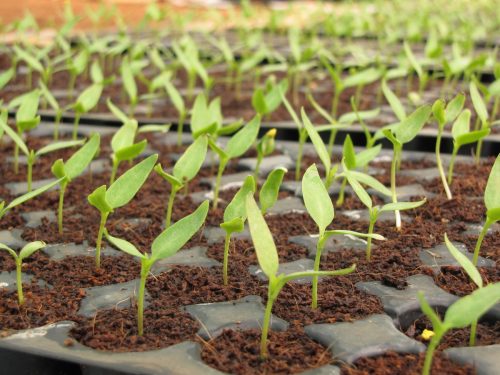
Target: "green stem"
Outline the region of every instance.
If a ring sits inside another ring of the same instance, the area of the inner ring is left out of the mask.
[[[16,276],[17,290],[19,306],[24,304],[24,298],[22,286],[22,260],[18,257],[15,262],[16,264]]]
[[[333,99],[332,104],[332,108],[331,113],[333,118],[336,119],[336,118],[340,96],[342,90],[341,90],[336,87],[335,90]]]
[[[185,117],[185,113],[183,112],[182,111],[179,115],[179,118],[177,128],[177,145],[180,146],[182,145],[182,137],[184,121]]]
[[[442,165],[442,161],[440,155],[440,147],[442,135],[442,130],[444,126],[444,123],[443,126],[439,125],[439,129],[438,134],[436,140],[435,150],[436,158],[437,165],[442,182],[448,201],[452,199],[452,195],[446,179],[445,173]]]
[[[336,200],[336,205],[337,207],[341,207],[343,205],[345,194],[345,188],[347,183],[347,179],[344,177],[342,181],[341,186],[339,191],[339,195],[337,201]]]
[[[169,227],[171,223],[171,219],[173,207],[174,202],[177,191],[177,189],[172,186],[172,189],[170,194],[169,197],[166,214],[165,223],[165,229]]]
[[[469,342],[469,346],[475,346],[476,336],[476,334],[478,322],[477,320],[471,324],[471,328]]]
[[[111,173],[109,185],[110,185],[114,182],[116,177],[117,171],[119,164],[120,161],[114,157],[112,157],[112,171]]]
[[[442,333],[435,332],[435,334],[432,338],[427,350],[426,354],[423,368],[422,373],[422,375],[430,375],[430,372],[432,364],[433,355],[436,348],[442,336]]]
[[[192,74],[194,73],[189,72],[188,75],[188,77],[187,96],[189,100],[192,100],[194,93],[194,89],[196,82],[196,73]]]
[[[16,175],[19,171],[19,148],[16,142],[14,145],[14,171]],[[22,137],[22,133],[18,128],[18,134],[21,138]]]
[[[276,293],[272,293],[271,285],[269,285],[268,296],[264,317],[262,329],[261,339],[260,346],[260,359],[265,360],[268,356],[267,345],[267,341],[269,329],[272,310],[273,305],[276,297]]]
[[[69,99],[72,99],[74,95],[74,91],[76,79],[76,75],[75,74],[71,74],[70,76],[69,85]]]
[[[102,237],[104,232],[105,226],[109,212],[101,212],[101,218],[100,223],[97,240],[96,241],[96,251],[95,258],[96,268],[99,269],[100,267],[101,253]]]
[[[299,132],[299,143],[298,147],[296,163],[295,172],[295,181],[299,181],[301,173],[301,167],[303,151],[303,147],[305,142],[307,138],[307,132],[303,130],[305,129],[300,129]]]
[[[67,182],[62,181],[60,185],[59,199],[58,210],[58,226],[59,234],[62,235],[63,233],[63,213],[64,199],[65,191],[67,186]]]
[[[371,254],[372,238],[369,236],[367,239],[366,256],[366,260],[369,262],[371,259]],[[373,219],[370,211],[370,218],[368,231],[368,235],[369,235],[373,234],[375,222],[376,222],[376,217],[374,218]]]
[[[458,147],[454,146],[452,153],[448,170],[448,177],[447,181],[450,186],[452,182],[454,165],[456,156],[458,152]]]
[[[397,168],[399,151],[396,148],[394,151],[394,156],[391,165],[391,185],[392,201],[393,203],[397,203],[396,181],[396,170]],[[400,211],[398,210],[393,211],[395,212],[396,227],[399,231],[401,228],[401,220]]]
[[[257,156],[257,159],[254,173],[254,177],[257,182],[259,175],[260,167],[263,157],[263,155],[259,152]]]
[[[73,127],[72,138],[73,140],[77,140],[77,133],[80,119],[81,113],[77,111],[76,113],[75,111],[75,115]]]
[[[326,240],[325,236],[322,234],[320,234],[318,239],[315,258],[314,265],[314,271],[319,271],[321,257],[322,253]],[[316,274],[312,279],[312,306],[311,304],[312,309],[316,309],[318,305],[318,296],[317,298],[318,290],[318,277]]]
[[[336,136],[338,131],[337,129],[332,129],[330,133],[328,144],[328,151],[331,155],[333,152],[333,147],[335,143]]]
[[[481,231],[475,246],[473,258],[473,265],[476,266],[478,261],[479,253],[481,245],[486,234],[489,228],[494,222],[494,221],[487,218],[487,219]]]
[[[213,210],[217,209],[220,186],[222,175],[224,171],[225,167],[227,163],[227,160],[220,160],[218,168],[218,172],[217,174],[214,192],[213,203]]]
[[[59,136],[59,127],[62,115],[62,110],[58,109],[56,113],[54,125],[54,132],[53,134],[54,140],[58,140]]]
[[[33,150],[31,150],[30,154],[27,158],[27,188],[28,192],[31,192],[32,188],[32,174],[33,164],[35,160]]]
[[[483,139],[480,139],[477,143],[475,157],[476,164],[480,164],[479,163],[481,156],[482,149]]]
[[[228,267],[229,249],[231,233],[230,232],[226,232],[224,249],[223,270],[223,282],[226,287],[228,284]]]
[[[143,335],[143,323],[144,319],[143,315],[144,311],[144,302],[145,288],[147,279],[150,269],[151,265],[149,264],[148,259],[141,259],[141,276],[139,288],[138,292],[137,309],[137,315],[138,333],[139,337]]]

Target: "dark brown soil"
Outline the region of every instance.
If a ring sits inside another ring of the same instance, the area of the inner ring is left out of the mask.
[[[425,355],[424,353],[418,355],[414,354],[402,354],[393,352],[389,352],[383,355],[374,357],[368,357],[362,358],[354,362],[352,366],[343,365],[341,369],[341,375],[420,375],[422,371]],[[472,375],[476,373],[473,367],[468,365],[459,365],[451,361],[438,352],[433,359],[431,373],[437,375]]]
[[[283,332],[270,332],[268,340],[268,359],[263,361],[260,358],[259,348],[260,342],[260,331],[256,330],[239,331],[225,330],[222,334],[204,344],[201,354],[203,360],[209,365],[221,371],[233,374],[288,374],[301,372],[305,370],[320,367],[331,362],[332,357],[328,349],[307,337],[303,332],[296,330],[291,330]]]

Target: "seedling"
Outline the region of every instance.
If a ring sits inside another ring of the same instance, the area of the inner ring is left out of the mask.
[[[100,211],[101,217],[96,243],[96,253],[95,258],[96,268],[100,269],[101,249],[102,238],[104,231],[108,216],[116,209],[125,205],[131,201],[146,180],[154,166],[158,158],[157,153],[142,161],[127,171],[111,184],[109,188],[103,185],[94,190],[87,198],[89,203]]]
[[[187,110],[183,98],[170,79],[171,73],[166,71],[163,75],[168,74],[167,79],[163,79],[162,83],[172,103],[176,109],[178,113],[177,132],[178,136],[177,141],[179,147],[182,143],[182,137],[184,122],[187,115]]]
[[[355,270],[355,265],[340,270],[330,271],[311,271],[297,272],[286,275],[282,273],[278,275],[279,265],[278,253],[272,235],[258,206],[252,194],[248,194],[246,200],[246,210],[248,218],[250,232],[260,267],[269,280],[268,289],[268,297],[264,316],[260,346],[260,356],[262,360],[266,359],[268,355],[267,350],[267,339],[272,311],[273,305],[284,285],[288,282],[297,279],[308,277],[318,278],[320,276],[336,276],[347,275]]]
[[[325,230],[332,222],[334,218],[334,207],[327,190],[318,173],[316,165],[312,164],[306,171],[302,179],[302,192],[305,206],[309,214],[318,227],[319,232],[314,265],[314,271],[319,271],[320,265],[321,255],[327,240],[334,235],[352,235],[357,237],[372,238],[379,240],[383,240],[385,238],[377,234],[367,234],[346,230]],[[317,308],[317,297],[318,277],[313,275],[312,286],[312,309]]]
[[[24,299],[22,285],[22,263],[24,259],[30,256],[37,251],[45,247],[47,245],[41,241],[35,241],[27,244],[22,248],[18,255],[15,251],[6,245],[0,243],[0,250],[4,250],[8,251],[15,261],[16,267],[16,282],[17,286],[18,302],[21,307],[24,303]]]
[[[265,90],[261,88],[257,88],[254,92],[252,98],[252,105],[256,112],[263,117],[273,112],[278,108],[282,101],[281,96],[281,92],[285,93],[288,88],[288,80],[283,80],[276,84],[270,84]]]
[[[59,192],[58,217],[58,230],[61,235],[63,232],[63,216],[64,194],[69,183],[81,174],[87,167],[98,152],[100,141],[100,135],[97,133],[92,135],[88,142],[77,151],[65,162],[61,159],[56,160],[52,166],[51,171],[59,180],[60,189]]]
[[[217,175],[215,184],[213,202],[213,210],[217,208],[220,185],[222,175],[226,166],[231,159],[239,157],[245,153],[254,143],[257,137],[260,125],[260,116],[256,115],[252,120],[229,139],[226,145],[223,149],[216,144],[212,138],[209,138],[209,144],[211,148],[219,156],[219,162]]]
[[[465,108],[457,118],[453,124],[451,133],[453,138],[453,148],[448,170],[447,183],[451,185],[453,177],[453,172],[455,160],[459,150],[463,145],[475,143],[489,135],[491,130],[489,127],[481,130],[470,131],[471,110]]]
[[[448,238],[447,234],[445,233],[444,237],[446,245],[449,251],[456,260],[464,270],[470,278],[477,286],[479,288],[483,288],[483,281],[481,275],[476,267],[469,259],[469,258],[459,251]],[[469,342],[469,346],[474,346],[476,337],[477,321],[473,321],[471,325],[471,332]]]
[[[166,172],[162,169],[161,164],[155,166],[154,170],[171,185],[171,191],[169,197],[166,213],[165,224],[166,229],[170,226],[173,206],[176,194],[180,190],[184,187],[187,190],[189,182],[197,175],[206,157],[208,141],[207,136],[200,136],[189,146],[181,157],[177,161],[174,166],[171,174]]]
[[[254,178],[257,179],[259,174],[261,164],[264,157],[269,155],[273,153],[275,149],[275,138],[277,130],[275,128],[271,129],[258,141],[256,146],[257,156],[256,164],[254,174]]]
[[[464,328],[479,320],[480,317],[496,304],[500,301],[500,283],[492,283],[482,288],[479,288],[469,295],[461,298],[449,306],[442,321],[425,299],[424,295],[421,291],[418,296],[423,313],[430,319],[433,327],[434,334],[428,346],[422,372],[423,375],[429,375],[431,367],[434,352],[445,333],[451,329],[457,329]]]
[[[9,136],[13,140],[16,145],[25,155],[27,159],[27,189],[29,193],[32,189],[32,172],[33,166],[36,160],[43,155],[63,149],[78,146],[83,144],[85,142],[83,140],[75,141],[70,141],[56,142],[45,146],[36,151],[32,149],[28,149],[26,144],[19,135],[10,128],[5,122],[0,119],[0,126]]]
[[[248,194],[256,191],[256,181],[253,176],[248,176],[241,187],[226,208],[223,218],[224,222],[219,225],[226,232],[225,241],[223,267],[223,279],[224,285],[228,285],[228,264],[230,240],[233,233],[237,233],[243,231],[246,218],[245,201]],[[284,176],[287,171],[285,168],[275,168],[269,175],[259,191],[259,199],[261,207],[261,211],[263,215],[276,203],[278,196],[281,183]]]
[[[63,112],[63,110],[55,98],[45,84],[41,80],[39,83],[41,94],[49,104],[55,113],[54,126],[54,131],[53,136],[54,140],[58,140],[59,136],[59,126]]]
[[[131,243],[125,240],[109,235],[105,230],[106,239],[118,249],[128,254],[139,258],[141,262],[141,274],[137,304],[137,323],[139,336],[143,336],[143,324],[144,298],[146,281],[152,266],[158,261],[170,257],[179,251],[200,228],[204,222],[208,211],[209,205],[208,201],[205,201],[191,214],[185,217],[163,231],[153,242],[151,246],[151,254],[142,253]]]
[[[484,196],[484,200],[486,208],[486,221],[478,238],[474,252],[473,263],[476,267],[480,249],[483,239],[491,225],[500,220],[500,188],[499,190],[500,182],[500,154],[496,159],[489,176],[485,190]]]
[[[122,61],[121,70],[120,70],[124,88],[129,98],[130,104],[130,116],[133,116],[135,108],[138,102],[137,84],[136,84],[132,70],[130,59],[127,55]]]
[[[421,65],[418,61],[413,53],[409,45],[405,40],[404,45],[404,49],[406,56],[417,75],[419,79],[418,98],[421,101],[421,96],[429,79],[429,76],[427,72]]]
[[[476,125],[474,129],[475,131],[489,129],[489,118],[487,109],[484,101],[474,81],[471,81],[469,86],[470,90],[471,99],[475,110],[477,115],[477,120]],[[482,142],[482,138],[480,138],[477,143],[476,152],[476,162],[478,163],[481,156]],[[479,128],[479,121],[482,124]]]
[[[435,152],[437,165],[442,182],[446,195],[449,200],[452,199],[452,194],[447,182],[441,159],[440,152],[442,133],[447,123],[454,121],[462,110],[464,104],[465,98],[464,94],[459,94],[445,106],[444,100],[439,99],[433,104],[432,109],[434,117],[438,123],[438,133],[436,139]]]

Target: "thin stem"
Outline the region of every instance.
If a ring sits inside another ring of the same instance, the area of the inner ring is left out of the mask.
[[[479,163],[481,156],[482,149],[483,139],[479,139],[477,143],[475,157],[476,164],[480,164]]]
[[[32,172],[33,164],[35,161],[35,157],[33,151],[31,150],[30,154],[27,158],[27,188],[28,192],[31,192],[32,188]]]
[[[143,335],[143,325],[144,317],[143,319],[144,307],[144,303],[145,287],[150,268],[150,263],[149,265],[148,259],[141,259],[141,275],[139,288],[138,292],[137,309],[137,315],[138,333],[139,337]]]
[[[187,96],[190,101],[193,97],[194,93],[194,89],[196,82],[196,73],[192,73],[190,72],[188,73],[188,77]]]
[[[337,201],[336,200],[336,205],[337,207],[341,207],[343,205],[345,194],[345,188],[347,183],[347,179],[344,177],[342,181],[341,186],[339,191],[339,195]]]
[[[169,227],[171,223],[171,219],[173,207],[174,202],[177,191],[177,189],[172,186],[171,193],[170,193],[168,202],[167,207],[165,222],[165,229]]]
[[[322,253],[325,243],[326,239],[324,235],[320,234],[317,244],[316,251],[314,266],[314,271],[319,271],[321,257]],[[316,274],[312,279],[312,306],[311,304],[312,309],[316,309],[318,304],[317,289],[318,291],[318,277]]]
[[[394,152],[394,156],[391,165],[391,185],[392,201],[393,203],[397,203],[396,181],[396,172],[398,161],[399,152],[395,148]],[[398,210],[393,211],[395,212],[396,227],[399,231],[401,228],[401,220],[400,211]]]
[[[435,334],[432,338],[427,349],[426,355],[422,372],[422,375],[430,375],[430,371],[432,364],[433,355],[436,348],[442,336],[442,333],[435,332]]]
[[[111,173],[109,185],[110,185],[114,182],[116,177],[117,171],[120,161],[116,158],[113,155],[112,160],[112,171]]]
[[[334,147],[336,137],[338,130],[336,129],[332,129],[330,133],[328,144],[328,151],[331,155],[333,151],[333,145]]]
[[[256,181],[258,180],[260,168],[261,163],[263,159],[263,155],[259,152],[257,156],[257,159],[254,173],[254,177]]]
[[[487,219],[484,225],[476,243],[473,258],[473,262],[474,266],[476,266],[478,261],[479,253],[481,246],[483,240],[490,226],[492,225],[494,221],[487,218]]]
[[[230,232],[226,232],[225,239],[224,251],[223,268],[223,282],[226,287],[228,284],[228,267],[229,249],[231,233]]]
[[[478,322],[477,320],[471,324],[471,328],[469,342],[469,346],[475,346],[476,336],[476,334]]]
[[[14,172],[16,175],[19,171],[19,148],[17,144],[18,143],[15,143],[14,148]]]
[[[342,90],[341,90],[336,87],[335,90],[333,99],[332,104],[332,108],[331,113],[333,118],[335,119],[337,114],[338,105],[340,96]]]
[[[214,194],[213,201],[213,210],[217,209],[220,186],[222,175],[224,171],[227,161],[225,160],[220,160],[218,168],[218,171],[216,179]]]
[[[177,130],[177,145],[180,146],[182,145],[182,137],[184,121],[185,117],[185,113],[184,112],[180,112],[178,121]]]
[[[369,236],[367,239],[366,256],[366,260],[369,262],[371,259],[371,254],[372,238]],[[374,226],[376,222],[376,217],[372,218],[371,211],[370,213],[370,218],[368,231],[368,235],[369,235],[373,234],[374,228]]]
[[[95,258],[96,268],[99,269],[100,267],[101,253],[102,237],[104,232],[105,226],[109,212],[101,212],[101,218],[100,223],[97,240],[96,241],[96,251]]]
[[[72,138],[73,140],[77,140],[77,134],[81,113],[77,111],[75,114],[74,122],[73,127]]]
[[[54,140],[58,140],[59,136],[59,127],[62,115],[62,110],[58,109],[56,113],[54,125],[54,132],[53,134]]]
[[[451,185],[453,176],[453,172],[455,160],[458,152],[458,147],[455,146],[452,152],[452,153],[448,170],[448,177],[447,181],[449,185]]]
[[[58,226],[59,234],[62,235],[63,233],[63,213],[64,199],[65,191],[67,186],[67,182],[61,182],[60,187],[59,197],[58,212]]]
[[[18,257],[15,262],[16,264],[16,276],[17,290],[19,306],[24,304],[24,298],[22,286],[22,260]]]
[[[442,164],[440,153],[440,149],[442,134],[442,128],[440,124],[438,134],[436,140],[435,150],[436,158],[437,165],[442,182],[448,201],[452,199],[452,195],[446,179],[445,173]]]
[[[299,143],[298,147],[296,163],[295,172],[295,179],[297,182],[300,178],[301,171],[301,167],[303,151],[303,147],[307,137],[307,132],[303,130],[305,129],[300,129],[299,132]]]
[[[267,340],[269,329],[271,317],[272,309],[275,298],[273,294],[271,288],[270,284],[268,292],[268,298],[265,311],[262,329],[261,339],[260,346],[260,356],[261,360],[265,360],[268,356],[267,345]]]

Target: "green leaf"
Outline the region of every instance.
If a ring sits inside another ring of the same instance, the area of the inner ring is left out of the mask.
[[[206,157],[207,150],[208,144],[208,140],[207,136],[200,136],[187,148],[183,154],[177,161],[174,166],[173,171],[173,175],[177,178],[182,181],[189,181],[193,179],[198,173]]]
[[[446,122],[445,109],[445,104],[443,99],[437,99],[432,106],[432,110],[434,117],[437,121],[439,126],[444,126]]]
[[[474,81],[471,81],[469,86],[471,98],[474,108],[479,118],[481,119],[482,123],[486,123],[488,119],[488,114],[485,103]]]
[[[15,75],[15,71],[14,68],[10,68],[4,71],[5,72],[0,73],[0,89],[3,89],[12,79]]]
[[[254,143],[257,137],[260,125],[260,117],[261,116],[257,115],[246,125],[233,136],[229,140],[226,145],[225,150],[226,154],[231,158],[236,158],[244,154]]]
[[[209,203],[208,201],[204,201],[194,212],[173,224],[160,234],[154,241],[151,248],[152,250],[152,254],[151,259],[155,261],[169,257],[173,255],[184,246],[199,229],[203,224],[208,213]]]
[[[73,59],[69,59],[72,65],[70,69],[75,75],[79,75],[83,73],[87,67],[89,59],[89,52],[86,50],[81,50]]]
[[[254,92],[252,98],[252,105],[256,112],[260,114],[260,115],[264,115],[269,112],[268,111],[264,94],[263,90],[261,88],[257,88]]]
[[[167,133],[171,126],[171,124],[147,124],[139,127],[137,132],[138,134],[143,133],[155,132],[160,133]]]
[[[446,107],[445,114],[446,123],[450,123],[455,120],[462,110],[465,100],[465,96],[463,93],[459,93],[448,103]]]
[[[256,190],[256,184],[255,180],[253,176],[249,175],[245,179],[242,185],[231,201],[227,206],[224,212],[224,218],[223,216],[224,223],[228,223],[236,218],[240,218],[244,221],[246,218],[246,210],[245,206],[246,202],[246,198],[249,193],[254,193]]]
[[[400,211],[418,208],[426,202],[426,199],[423,199],[423,200],[415,202],[402,202],[390,203],[386,204],[381,208],[379,212],[394,211]]]
[[[120,149],[113,154],[115,158],[119,161],[126,161],[124,160],[130,161],[137,157],[138,156],[143,152],[147,145],[147,140],[142,141]]]
[[[234,219],[221,223],[220,226],[223,230],[230,234],[233,233],[238,233],[244,230],[244,225],[246,218],[246,216],[244,220],[240,217],[235,217]]]
[[[271,233],[259,208],[252,194],[248,194],[246,198],[246,209],[250,232],[260,267],[268,278],[271,279],[275,278],[279,267],[279,262],[277,250]]]
[[[334,219],[334,208],[327,190],[318,173],[316,165],[312,164],[305,172],[302,179],[302,192],[305,206],[309,214],[318,226],[320,235],[324,232],[326,228]]]
[[[490,134],[491,130],[490,128],[486,128],[477,131],[473,131],[463,135],[459,136],[455,141],[457,146],[460,147],[463,145],[467,144],[474,143],[484,138]]]
[[[373,234],[362,233],[354,231],[346,230],[327,230],[326,232],[325,230],[325,235],[327,238],[334,235],[347,235],[364,238],[371,238],[377,240],[385,240],[385,239],[382,235],[371,233]]]
[[[420,79],[422,78],[424,73],[422,68],[420,64],[416,59],[410,47],[406,41],[404,43],[404,47],[405,53],[410,63]]]
[[[23,153],[27,156],[29,155],[29,151],[27,146],[20,136],[9,126],[8,127],[7,123],[2,120],[0,120],[0,126],[3,130],[15,143]]]
[[[260,190],[259,195],[259,200],[262,212],[265,213],[277,202],[278,196],[281,184],[284,176],[287,172],[286,168],[279,167],[270,172]]]
[[[338,121],[340,123],[346,123],[350,124],[360,119],[363,120],[367,120],[375,118],[380,114],[380,108],[376,108],[376,109],[366,111],[350,112],[341,115]]]
[[[154,167],[154,171],[168,182],[173,186],[173,189],[179,189],[183,186],[184,182],[183,181],[168,173],[163,170],[161,164],[159,163]]]
[[[332,276],[341,276],[349,274],[355,271],[357,265],[353,264],[351,267],[338,270],[324,271],[304,271],[291,273],[283,277],[286,282],[296,279],[302,279],[308,277],[319,276],[317,277]]]
[[[18,46],[14,45],[13,49],[18,58],[26,63],[30,68],[31,69],[36,71],[40,73],[42,73],[44,69],[43,68],[42,64],[34,57],[27,52],[18,47]]]
[[[385,80],[383,80],[382,83],[382,90],[386,99],[390,105],[397,118],[401,121],[405,120],[406,117],[406,113],[403,106],[401,102],[394,93],[388,86]]]
[[[190,125],[192,134],[202,134],[203,130],[213,124],[210,122],[209,117],[208,106],[206,98],[204,94],[200,94],[196,97],[191,113],[191,120]]]
[[[101,213],[106,213],[111,212],[113,211],[113,207],[109,204],[106,198],[106,187],[107,186],[103,185],[94,190],[87,198],[88,202],[93,206],[97,208]]]
[[[322,139],[310,121],[308,117],[303,108],[301,110],[302,122],[313,144],[315,149],[327,172],[331,169],[331,161],[330,156],[324,143]]]
[[[383,145],[379,144],[375,146],[362,151],[357,154],[356,153],[355,160],[356,158],[355,164],[357,168],[361,168],[366,166],[380,153],[382,146]]]
[[[345,139],[344,141],[343,148],[343,156],[345,165],[349,170],[354,169],[357,167],[356,162],[356,156],[353,143],[352,142],[350,135],[348,134]]]
[[[150,156],[133,167],[131,168],[118,178],[109,188],[106,193],[106,199],[110,206],[114,209],[124,206],[134,197],[146,180],[154,166],[158,158],[158,154],[155,154]]]
[[[418,292],[417,296],[419,300],[422,312],[429,318],[435,331],[440,331],[442,328],[443,323],[439,317],[436,313],[428,303],[425,298],[423,292]]]
[[[469,109],[465,109],[457,118],[453,124],[452,129],[452,135],[455,140],[460,136],[469,133],[470,129],[470,123],[471,113]]]
[[[381,77],[381,70],[374,68],[369,68],[362,71],[349,76],[345,80],[344,78],[343,84],[344,88],[360,86],[361,85],[366,85],[376,81]]]
[[[136,120],[127,120],[116,132],[113,136],[111,140],[111,145],[112,149],[115,153],[121,149],[132,145],[136,134],[138,125]]]
[[[27,244],[23,247],[19,254],[19,258],[22,260],[30,256],[37,251],[45,247],[46,243],[42,241],[35,241]]]
[[[44,83],[40,80],[39,83],[41,94],[47,101],[52,109],[56,111],[57,111],[61,108],[60,107],[57,101],[53,95]],[[1,85],[0,83],[0,87],[1,89]]]
[[[396,127],[395,131],[395,135],[398,140],[403,144],[409,142],[415,138],[428,120],[431,112],[431,106],[425,105],[420,107],[405,119]]]
[[[94,60],[91,66],[90,74],[92,82],[95,84],[102,84],[104,80],[104,77],[100,66],[97,60]]]
[[[356,179],[352,177],[351,173],[347,172],[346,170],[346,174],[349,185],[351,186],[355,193],[362,202],[367,208],[371,209],[373,204],[371,199],[369,195],[366,191]]]
[[[69,181],[67,174],[65,170],[64,163],[62,159],[57,159],[53,164],[51,167],[51,172],[59,179],[64,179],[65,181]]]
[[[88,142],[72,155],[64,164],[64,168],[68,178],[72,180],[81,174],[88,166],[95,156],[99,148],[100,142],[100,136],[97,132],[91,136]]]
[[[446,246],[451,254],[455,259],[461,266],[465,271],[471,279],[479,288],[483,288],[483,281],[481,276],[479,272],[472,262],[468,257],[461,252],[454,246],[452,242],[450,242],[446,233],[445,233],[444,237]]]
[[[110,235],[107,230],[104,231],[107,240],[114,246],[118,249],[132,256],[137,257],[141,259],[147,259],[147,256],[139,251],[133,244],[127,241]]]
[[[56,151],[63,149],[82,145],[86,141],[82,140],[78,140],[74,141],[67,141],[55,142],[47,145],[41,148],[37,151],[35,153],[36,156],[40,156]]]
[[[447,310],[444,319],[444,324],[449,328],[462,328],[466,327],[474,322],[478,321],[480,317],[496,304],[500,301],[500,283],[492,283],[484,287],[476,290],[471,294],[461,298],[450,306]]]
[[[120,109],[115,105],[112,102],[110,98],[108,98],[106,103],[111,112],[123,123],[131,122],[128,120],[130,120],[128,116]]]
[[[16,252],[12,249],[6,245],[0,243],[0,250],[4,250],[8,251],[11,256],[16,260],[18,259],[18,256]]]
[[[180,93],[170,81],[164,83],[164,86],[167,93],[174,106],[179,113],[185,113],[186,110],[185,107],[184,101]]]
[[[217,136],[225,136],[230,135],[234,133],[243,126],[243,121],[244,120],[240,119],[236,121],[218,128],[216,132],[215,132]]]
[[[364,184],[370,187],[387,196],[391,196],[391,191],[377,180],[373,177],[367,174],[357,171],[349,171],[349,174],[355,178],[359,182]]]
[[[50,183],[18,197],[12,201],[5,207],[0,211],[0,217],[1,217],[8,211],[14,207],[19,205],[43,193],[57,185],[60,181],[61,180],[57,180]]]
[[[37,116],[38,106],[39,108],[40,90],[36,89],[23,96],[22,101],[16,113],[16,126],[22,130],[22,131],[26,131],[32,129],[38,125],[40,121],[40,116]]]
[[[131,68],[129,58],[122,59],[121,71],[121,75],[124,87],[131,102],[134,103],[137,101],[137,87]]]
[[[484,200],[487,210],[491,210],[495,209],[500,208],[500,154],[496,159],[489,176],[485,190],[484,196]]]
[[[267,113],[272,113],[278,108],[282,101],[281,98],[281,92],[286,92],[288,89],[288,80],[284,79],[273,86],[269,92],[265,96],[265,100],[267,109]]]
[[[99,101],[100,97],[102,93],[103,87],[101,84],[92,84],[83,91],[81,93],[78,97],[74,106],[76,112],[83,113],[87,113],[96,106]]]

